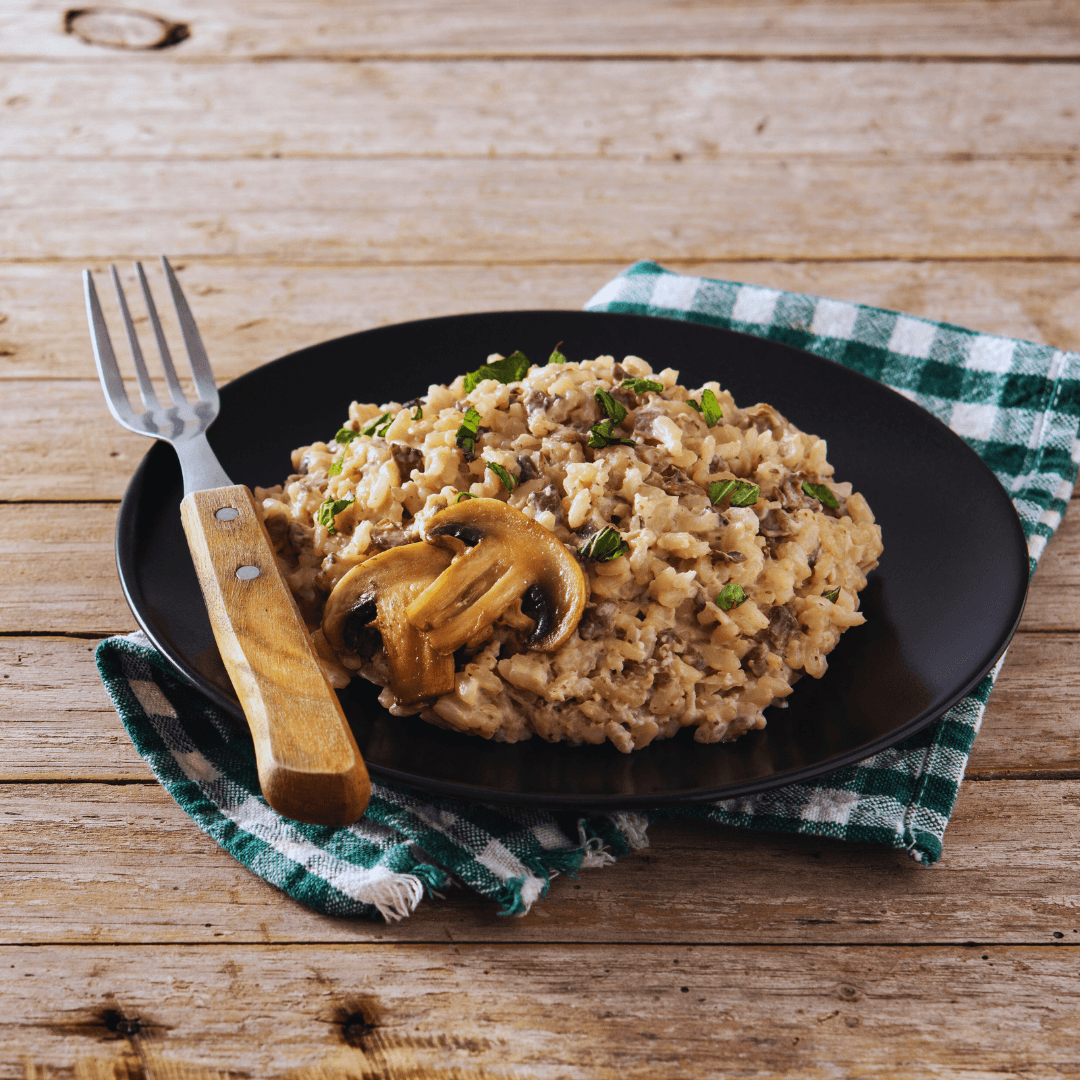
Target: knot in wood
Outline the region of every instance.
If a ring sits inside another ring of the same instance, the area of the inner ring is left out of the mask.
[[[64,33],[74,34],[87,43],[112,48],[141,51],[161,50],[178,44],[192,36],[188,24],[173,22],[148,12],[116,7],[97,6],[69,10],[64,13]]]
[[[106,1027],[110,1032],[128,1037],[141,1033],[141,1023],[138,1017],[128,1017],[118,1010],[108,1009],[103,1012],[101,1018]]]
[[[340,1020],[343,1040],[349,1046],[354,1048],[363,1049],[367,1041],[375,1029],[376,1025],[366,1017],[363,1011],[355,1010],[343,1014]]]

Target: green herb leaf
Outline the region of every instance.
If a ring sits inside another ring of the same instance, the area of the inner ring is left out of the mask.
[[[838,599],[840,589],[838,586],[837,588],[827,593],[823,594],[824,598],[830,600],[831,602],[836,603]]]
[[[487,379],[493,379],[504,384],[520,381],[527,374],[529,367],[529,362],[526,356],[520,351],[516,351],[509,356],[490,364],[485,365],[475,371],[468,373],[465,378],[464,389],[466,394],[471,392],[483,381]]]
[[[819,501],[825,506],[834,509],[839,509],[839,502],[835,494],[825,484],[813,484],[807,481],[803,481],[801,486],[804,493]]]
[[[623,539],[618,531],[610,526],[606,526],[587,540],[587,542],[577,551],[581,556],[604,562],[609,562],[620,557],[629,551],[629,544]]]
[[[512,492],[517,483],[516,479],[509,471],[499,464],[490,461],[486,463],[487,469],[495,473],[508,491]]]
[[[560,341],[553,350],[547,362],[549,364],[562,364],[567,362],[567,358],[560,350],[563,341]]]
[[[758,500],[760,495],[760,486],[739,480],[724,480],[726,481],[710,482],[709,487],[710,502],[716,506],[725,498],[730,496],[730,506],[741,507],[753,506]]]
[[[474,458],[475,445],[478,434],[481,415],[474,407],[469,407],[465,414],[464,419],[456,434],[456,444],[462,450],[466,461],[470,461]]]
[[[703,413],[702,406],[697,401],[692,399],[688,399],[686,403],[692,407],[696,412]]]
[[[716,397],[712,390],[707,389],[703,391],[701,399],[701,410],[704,418],[708,426],[715,426],[722,418],[722,412],[720,408]]]
[[[724,611],[728,611],[740,605],[748,598],[741,586],[735,583],[727,583],[716,598],[716,602]]]
[[[344,447],[359,436],[360,433],[348,428],[342,427],[336,434],[333,441],[337,442],[340,446]]]
[[[390,412],[386,412],[366,425],[361,430],[360,434],[367,436],[373,436],[377,433],[377,429],[384,425],[387,427],[392,420],[392,416]]]
[[[339,500],[328,499],[323,502],[316,513],[316,521],[325,526],[331,534],[336,532],[334,521],[338,515],[354,502],[354,498],[350,498]]]
[[[615,424],[621,424],[627,414],[627,409],[607,391],[602,388],[598,387],[594,395],[607,416]]]
[[[455,504],[459,503],[464,500],[475,499],[478,497],[469,492],[459,491],[455,500]]]
[[[343,467],[343,456],[342,458],[332,463],[329,468],[328,473],[330,477],[336,476],[341,474]]]
[[[621,388],[627,388],[638,394],[650,391],[659,392],[663,391],[663,385],[656,381],[637,378],[626,378],[621,384]]]
[[[613,433],[613,426],[614,422],[610,417],[591,427],[588,443],[589,447],[597,449],[615,445],[637,445],[633,439],[623,438]]]
[[[421,406],[418,406],[412,416],[412,420],[417,421],[423,419],[423,411]]]

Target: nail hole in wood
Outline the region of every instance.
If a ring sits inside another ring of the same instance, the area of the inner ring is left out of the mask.
[[[65,11],[63,23],[65,33],[74,34],[87,43],[111,48],[140,51],[162,50],[176,45],[192,36],[188,24],[170,21],[148,12],[109,6],[87,7]]]

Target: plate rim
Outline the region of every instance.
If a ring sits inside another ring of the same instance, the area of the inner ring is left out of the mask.
[[[1030,580],[1029,572],[1010,626],[994,645],[992,658],[980,666],[943,705],[938,702],[890,732],[822,761],[747,781],[661,795],[623,795],[583,796],[554,794],[538,795],[500,788],[421,777],[368,761],[371,777],[443,796],[511,805],[565,809],[644,809],[701,803],[762,793],[828,775],[893,747],[938,720],[963,699],[994,669],[1011,643],[1026,609]],[[405,327],[495,316],[580,316],[668,322],[683,326],[692,325],[752,342],[768,344],[799,352],[895,395],[936,424],[999,485],[1013,513],[1015,538],[1028,566],[1027,543],[1013,500],[985,461],[947,424],[888,385],[826,356],[783,342],[695,320],[632,313],[532,308],[451,314],[404,321],[352,332],[308,345],[265,362],[232,379],[220,389],[224,392],[247,377],[270,367],[369,334]],[[140,605],[136,570],[134,518],[137,512],[137,489],[143,486],[143,475],[162,456],[176,456],[170,444],[155,440],[139,463],[125,489],[117,519],[114,547],[117,570],[125,600],[142,631],[177,674],[233,719],[243,724],[243,714],[237,701],[228,697],[196,670],[168,640],[157,633]]]

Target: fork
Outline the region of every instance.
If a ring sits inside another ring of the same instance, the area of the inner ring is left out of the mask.
[[[84,271],[86,306],[97,369],[110,412],[126,429],[171,443],[180,459],[184,484],[181,518],[218,647],[244,712],[254,742],[261,788],[269,804],[287,818],[318,825],[349,825],[363,814],[371,791],[366,768],[336,695],[325,678],[309,636],[282,573],[249,488],[231,482],[206,439],[206,430],[218,415],[219,400],[214,377],[196,325],[173,270],[165,257],[161,258],[193,376],[197,399],[189,402],[179,382],[141,262],[135,268],[162,365],[171,404],[162,405],[153,387],[115,265],[110,268],[145,410],[135,412],[125,390],[91,272]]]

